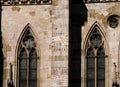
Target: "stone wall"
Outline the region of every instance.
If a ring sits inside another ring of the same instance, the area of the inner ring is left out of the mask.
[[[2,6],[2,28],[3,46],[3,50],[5,58],[4,61],[4,75],[3,86],[6,87],[7,87],[7,81],[9,77],[9,63],[12,63],[13,65],[13,75],[15,87],[16,87],[17,77],[17,50],[19,43],[19,38],[22,32],[26,25],[30,25],[34,34],[35,37],[34,37],[37,44],[37,52],[39,57],[38,76],[38,86],[36,87],[68,87],[68,0],[53,0],[51,5],[41,5],[15,6]]]
[[[67,87],[68,85],[68,1],[66,0],[55,0],[53,1],[52,14],[52,41],[51,45],[52,55],[52,66],[51,64],[52,68],[52,87]]]
[[[120,41],[119,37],[120,39],[120,17],[119,19],[120,14],[119,9],[120,11],[120,2],[115,2],[117,3],[112,2],[114,3],[96,3],[86,4],[88,11],[88,20],[84,26],[82,28],[82,47],[81,45],[82,52],[81,50],[82,56],[81,54],[82,60],[82,75],[81,73],[82,82],[81,87],[84,87],[85,83],[86,85],[85,76],[85,50],[84,46],[86,38],[86,37],[88,34],[92,26],[96,23],[100,26],[101,31],[104,37],[105,51],[107,56],[109,56],[105,59],[106,65],[105,70],[106,86],[104,87],[112,87],[112,83],[114,79],[114,65],[113,63],[115,62],[117,66],[117,72],[119,73],[120,71],[119,72],[120,68],[119,70],[120,65],[119,63],[120,61],[119,56],[120,58],[119,54],[120,50],[119,45]],[[117,27],[114,28],[109,25],[109,18],[114,15],[118,19],[118,23]],[[117,78],[119,83],[119,74],[118,74]]]

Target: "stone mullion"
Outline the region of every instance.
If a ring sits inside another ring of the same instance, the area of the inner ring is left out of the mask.
[[[95,87],[97,87],[97,57],[95,57]]]
[[[18,71],[17,76],[19,79],[17,79],[16,83],[17,81],[17,87],[21,86],[20,85],[20,59],[18,59],[18,63],[17,61],[18,65],[17,73]]]
[[[29,55],[27,58],[27,87],[29,87]]]
[[[95,87],[97,87],[97,51],[94,47],[95,60],[95,72],[94,70],[95,74]]]

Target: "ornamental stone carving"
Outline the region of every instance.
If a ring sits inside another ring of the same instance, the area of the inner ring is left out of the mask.
[[[48,5],[52,3],[52,0],[2,0],[0,1],[1,5]]]

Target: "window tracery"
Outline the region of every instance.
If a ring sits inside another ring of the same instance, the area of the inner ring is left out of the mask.
[[[98,28],[100,28],[96,25],[93,29],[89,36],[87,43],[88,48],[87,46],[86,50],[87,48],[86,55],[86,87],[105,87],[105,56],[106,58],[104,50],[104,46],[103,42],[104,42],[101,34],[100,33]]]
[[[19,69],[18,67],[19,71],[18,69],[19,75],[19,86],[17,87],[37,87],[37,54],[36,50],[35,46],[36,47],[34,38],[32,34],[29,29],[29,26],[24,34],[22,39],[20,43],[20,51],[19,58],[18,63],[19,61],[18,65]]]

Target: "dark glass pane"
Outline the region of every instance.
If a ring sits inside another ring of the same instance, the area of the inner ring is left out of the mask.
[[[27,59],[20,59],[20,69],[27,69]]]
[[[20,84],[19,82],[20,86],[21,87],[26,87],[27,85],[27,54],[25,49],[23,47],[21,51],[20,50],[19,63],[19,80]]]
[[[25,69],[20,69],[20,77],[19,77],[21,81],[23,80],[27,80],[27,70]]]
[[[23,47],[22,50],[20,52],[20,56],[19,57],[20,59],[27,58],[27,54],[25,49]]]
[[[37,54],[34,48],[33,48],[30,53],[30,69],[37,69]]]
[[[27,81],[25,80],[21,80],[19,85],[21,86],[19,87],[27,87]]]
[[[97,75],[98,73],[98,78],[96,79],[105,79],[105,68],[99,68],[97,72],[98,72]]]
[[[105,61],[105,57],[97,57],[97,61],[101,63],[103,63]]]
[[[30,69],[36,69],[37,67],[37,59],[30,59]]]
[[[95,72],[94,68],[90,68],[92,69],[88,68],[87,73],[87,79],[90,80],[95,78]]]
[[[102,46],[100,47],[99,48],[97,52],[97,57],[100,57],[101,59],[101,57],[104,58],[105,58],[105,55],[103,47]]]
[[[92,80],[87,80],[87,87],[95,87],[95,80],[94,79]]]
[[[89,48],[87,52],[87,87],[95,87],[95,57],[94,52],[92,46],[90,47]]]
[[[30,70],[30,80],[36,80],[37,78],[37,70]]]
[[[105,68],[105,58],[97,58],[97,67],[100,68]]]
[[[105,55],[103,47],[102,46],[98,49],[97,54],[97,86],[100,87],[105,87]]]
[[[30,51],[30,64],[29,62],[30,66],[29,68],[30,70],[29,74],[30,80],[30,87],[37,87],[37,54],[35,48],[31,48],[33,49]]]
[[[30,53],[30,58],[36,58],[37,60],[37,54],[35,48],[33,48]]]
[[[94,59],[95,60],[94,58],[87,58],[87,67],[90,68],[94,68],[95,64],[93,63],[95,63]]]
[[[24,48],[23,48],[20,53],[19,62],[19,69],[27,69],[27,54]]]
[[[104,78],[103,80],[99,80],[98,85],[97,83],[97,87],[105,87],[105,83]]]
[[[94,58],[95,56],[94,57],[94,52],[92,46],[90,46],[87,52],[87,58],[92,58],[90,57]]]
[[[31,80],[30,83],[30,87],[37,87],[37,80]]]

